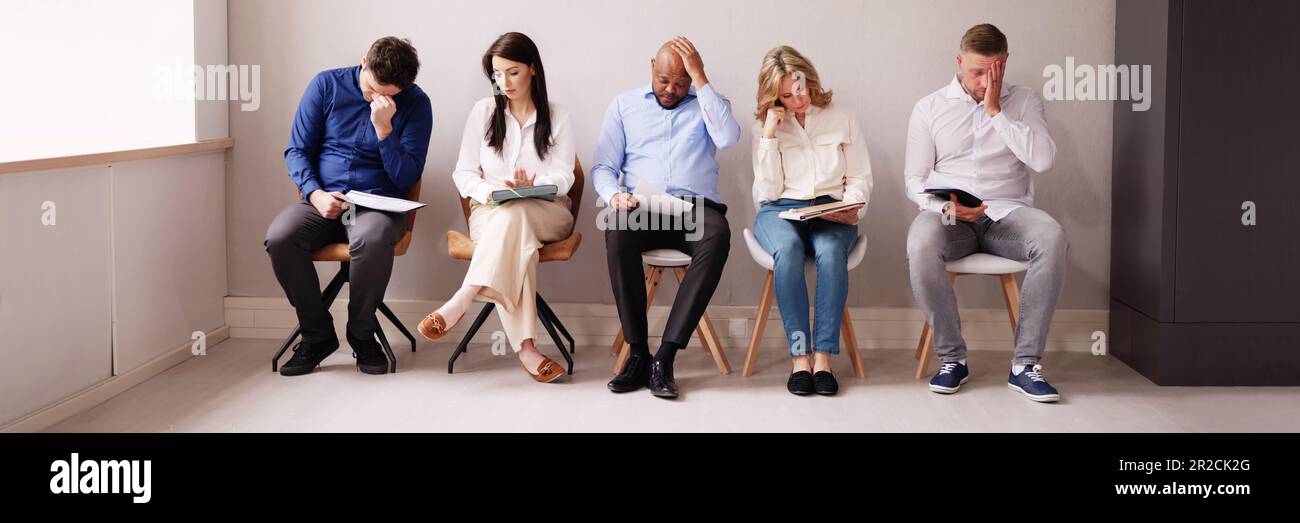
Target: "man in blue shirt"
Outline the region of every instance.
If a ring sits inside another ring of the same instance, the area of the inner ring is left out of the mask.
[[[323,302],[311,253],[326,244],[348,242],[351,259],[349,266],[350,295],[346,338],[356,355],[358,368],[367,374],[385,374],[389,365],[375,338],[375,312],[382,299],[391,274],[395,246],[405,232],[405,215],[362,208],[349,209],[342,196],[351,190],[401,198],[422,177],[432,126],[430,98],[414,83],[419,67],[417,52],[407,40],[387,36],[373,43],[359,66],[327,70],[315,75],[299,103],[285,157],[290,177],[302,193],[302,199],[281,211],[270,225],[265,243],[276,276],[298,316],[303,340],[280,371],[285,376],[307,374],[339,346],[331,315]]]
[[[687,344],[717,286],[730,249],[730,231],[717,188],[718,170],[715,153],[739,142],[740,128],[731,113],[730,102],[710,85],[699,53],[690,41],[680,36],[664,44],[651,62],[651,84],[616,96],[606,112],[593,163],[592,182],[603,203],[611,206],[613,220],[605,225],[606,250],[611,283],[626,342],[632,347],[626,365],[608,385],[613,392],[628,392],[648,385],[655,396],[674,399],[678,393],[672,369],[675,353]],[[659,349],[652,359],[648,348],[646,288],[641,252],[662,248],[676,249],[691,256],[691,262],[676,295]],[[668,230],[628,226],[627,213],[636,212],[641,203],[632,194],[642,182],[661,188],[669,194],[694,201],[697,220],[680,220],[689,225]]]

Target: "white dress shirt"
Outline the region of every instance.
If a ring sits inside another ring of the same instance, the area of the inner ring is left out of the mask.
[[[753,198],[758,204],[783,198],[808,200],[827,195],[844,202],[868,202],[873,182],[870,159],[865,139],[853,114],[829,104],[824,107],[810,106],[805,114],[805,126],[800,126],[793,112],[787,111],[787,116],[777,128],[775,138],[762,138],[763,122],[756,122],[752,128],[752,156],[754,173]],[[865,216],[865,204],[858,212],[859,218]]]
[[[988,206],[985,212],[993,220],[998,221],[1017,208],[1032,205],[1032,182],[1026,167],[1038,172],[1049,170],[1054,164],[1056,146],[1047,127],[1043,101],[1032,88],[1005,84],[1000,99],[1001,111],[994,118],[988,116],[983,102],[978,103],[967,94],[955,76],[950,84],[921,99],[915,105],[910,118],[904,172],[907,195],[924,211],[942,212],[945,201],[921,192],[924,188],[957,188],[983,199]]]
[[[557,195],[565,195],[574,184],[575,148],[568,112],[553,104],[550,108],[552,143],[545,160],[539,159],[534,143],[536,110],[521,127],[508,108],[505,112],[506,132],[500,156],[489,146],[486,135],[495,106],[495,98],[487,97],[477,102],[471,110],[466,122],[458,159],[453,176],[455,184],[462,197],[470,197],[481,203],[486,203],[492,191],[506,189],[505,181],[513,179],[515,168],[522,168],[530,175],[536,175],[533,185],[557,185]]]

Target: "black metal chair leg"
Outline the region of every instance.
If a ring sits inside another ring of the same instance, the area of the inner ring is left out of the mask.
[[[389,373],[396,373],[396,358],[392,351],[389,343],[383,331],[376,318],[376,335],[389,363]]]
[[[272,372],[278,372],[278,361],[286,351],[300,335],[301,331],[300,326],[296,326],[275,354],[272,360]]]
[[[380,312],[387,318],[389,319],[392,324],[396,326],[401,333],[407,338],[411,346],[411,352],[416,352],[416,341],[414,337],[387,305],[381,302],[378,307]]]
[[[337,296],[343,284],[347,282],[348,268],[348,263],[343,262],[340,269],[331,280],[322,293],[322,303],[324,307],[328,308]],[[289,336],[275,354],[272,360],[272,368],[273,372],[278,372],[278,361],[301,333],[301,325],[296,325],[294,329]]]
[[[453,373],[455,363],[458,357],[467,350],[469,343],[485,321],[496,305],[492,302],[488,302],[484,306],[475,320],[448,361],[448,373]]]
[[[539,318],[567,363],[567,374],[573,375],[573,361],[569,353],[566,349],[562,341],[558,335],[549,315],[544,312],[539,307],[538,314]]]
[[[545,301],[539,293],[537,295],[537,303],[539,311],[544,311],[549,316],[550,320],[554,325],[567,340],[569,343],[569,352],[576,355],[576,345],[573,338],[558,317]]]

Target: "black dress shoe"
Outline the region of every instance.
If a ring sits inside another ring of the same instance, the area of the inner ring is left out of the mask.
[[[621,372],[608,383],[609,390],[618,393],[629,392],[642,388],[648,383],[650,374],[649,365],[649,356],[632,353],[626,362]]]
[[[671,399],[678,397],[678,389],[673,376],[673,369],[670,365],[666,365],[661,361],[656,360],[651,362],[649,385],[652,395],[662,398]]]
[[[812,373],[808,371],[799,371],[791,374],[787,383],[787,388],[790,393],[797,395],[808,395],[814,393],[814,381]]]
[[[279,373],[284,376],[297,376],[309,373],[319,366],[320,362],[334,352],[338,348],[339,344],[337,337],[323,342],[310,343],[305,341],[299,342],[293,349],[293,354],[289,361],[279,367]]]
[[[835,395],[838,391],[838,382],[832,373],[827,371],[818,371],[813,376],[814,388],[816,393],[820,395]]]
[[[353,350],[357,367],[362,373],[374,375],[386,374],[389,369],[389,361],[384,353],[380,344],[372,338],[368,340],[360,340],[348,335],[348,340]]]

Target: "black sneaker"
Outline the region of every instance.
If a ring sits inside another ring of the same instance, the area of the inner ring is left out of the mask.
[[[357,367],[362,373],[375,375],[386,374],[389,369],[389,362],[380,345],[373,337],[367,340],[359,340],[348,335],[348,341],[352,348],[356,362]]]
[[[624,366],[622,371],[608,383],[609,390],[617,393],[630,392],[645,387],[649,380],[649,357],[633,353],[629,357]]]
[[[312,372],[327,357],[339,347],[339,343],[337,337],[323,342],[311,343],[301,341],[293,347],[293,354],[289,361],[279,367],[279,373],[284,376],[295,376],[302,375]]]
[[[838,391],[838,382],[832,373],[827,371],[817,371],[813,377],[815,392],[820,395],[835,395]]]
[[[814,391],[813,374],[808,371],[799,371],[791,374],[787,382],[787,390],[791,393],[797,395],[811,395]]]

